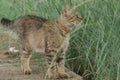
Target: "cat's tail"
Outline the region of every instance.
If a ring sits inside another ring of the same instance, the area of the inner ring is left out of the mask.
[[[12,20],[10,20],[6,18],[2,18],[1,20],[1,24],[6,27],[10,29],[13,29],[14,28],[13,23],[14,25],[14,21]]]

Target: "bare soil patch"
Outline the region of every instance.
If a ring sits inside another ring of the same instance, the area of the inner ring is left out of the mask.
[[[31,62],[32,74],[30,75],[24,75],[21,69],[20,62],[19,58],[9,58],[7,59],[3,59],[1,60],[0,58],[0,80],[44,80],[44,79],[46,72],[47,68],[46,67],[45,62],[42,61],[44,60],[39,61],[41,60],[35,59],[33,60],[32,58]],[[67,70],[68,73],[69,71],[69,73],[72,77],[68,79],[53,79],[56,80],[82,80],[80,76],[76,74],[71,71]]]

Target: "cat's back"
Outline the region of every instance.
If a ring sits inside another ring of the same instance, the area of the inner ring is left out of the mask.
[[[16,21],[14,22],[25,23],[29,21],[44,22],[48,21],[48,20],[42,17],[33,15],[24,15],[26,16],[21,16],[14,20]]]
[[[17,18],[17,19],[14,20],[14,26],[19,27],[24,27],[24,29],[28,29],[27,30],[31,28],[35,28],[38,29],[43,26],[43,25],[47,20],[48,22],[48,20],[42,17],[37,16],[33,15],[25,15],[27,16],[22,16]]]

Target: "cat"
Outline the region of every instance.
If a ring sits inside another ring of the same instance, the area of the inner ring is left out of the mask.
[[[24,74],[31,74],[31,70],[29,65],[29,61],[31,56],[31,52],[33,51],[44,52],[46,56],[46,60],[49,67],[49,71],[48,72],[47,77],[52,79],[57,78],[68,78],[69,76],[69,74],[65,71],[65,67],[64,66],[65,62],[64,57],[65,59],[65,53],[67,49],[69,44],[70,34],[71,28],[77,24],[81,23],[82,19],[82,18],[78,12],[73,8],[71,8],[68,6],[64,6],[63,10],[59,18],[54,21],[49,20],[42,17],[37,16],[33,15],[26,15],[18,18],[14,20],[10,20],[6,18],[2,18],[1,21],[2,24],[6,27],[10,29],[14,29],[17,31],[19,38],[21,49],[21,63]]]

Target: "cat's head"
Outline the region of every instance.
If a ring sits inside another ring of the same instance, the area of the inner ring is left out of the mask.
[[[78,24],[82,21],[82,19],[81,15],[77,12],[75,7],[71,8],[68,7],[70,6],[64,6],[63,11],[61,15],[61,19],[62,17],[63,21],[67,22],[65,23],[68,24],[68,25],[71,26]]]

